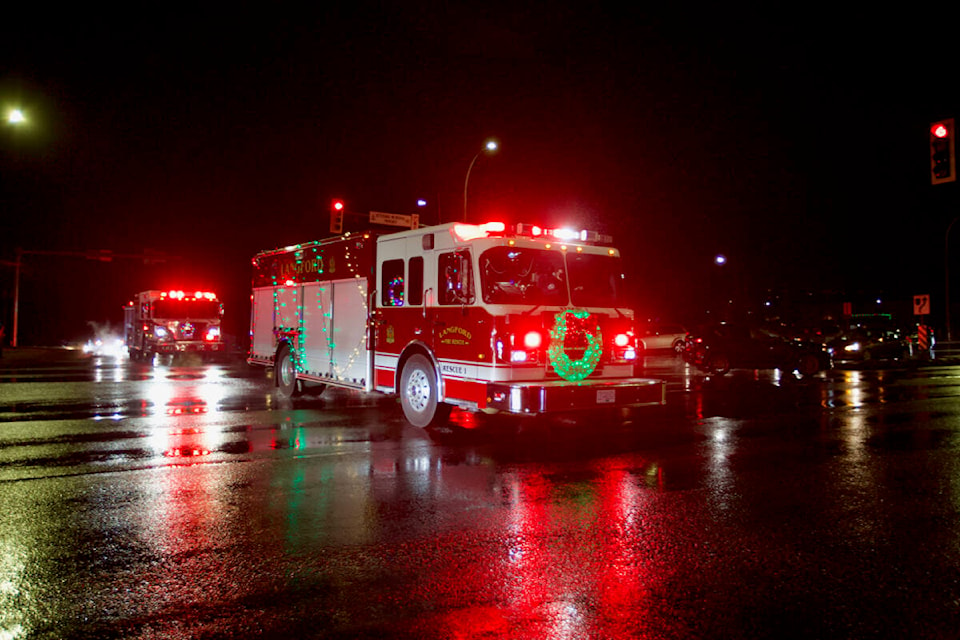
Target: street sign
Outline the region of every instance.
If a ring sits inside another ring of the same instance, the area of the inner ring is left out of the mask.
[[[914,315],[928,315],[930,312],[930,304],[929,295],[915,295],[913,298]]]
[[[369,214],[369,222],[372,224],[377,224],[410,228],[417,228],[414,222],[418,222],[419,216],[415,214],[413,215],[399,214],[371,211]]]

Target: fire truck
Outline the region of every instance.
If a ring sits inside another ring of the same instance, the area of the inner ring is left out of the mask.
[[[446,423],[452,408],[526,415],[665,404],[665,382],[633,376],[638,347],[633,313],[625,304],[620,254],[609,237],[593,232],[542,228],[531,225],[451,223],[389,233],[354,233],[262,252],[253,257],[249,364],[271,368],[279,395],[287,397],[328,386],[397,395],[408,422],[421,428]]]
[[[151,361],[155,354],[169,354],[198,353],[202,356],[212,356],[223,351],[221,328],[223,308],[215,293],[199,291],[194,292],[149,290],[137,293],[124,309],[125,340],[130,359],[137,361]]]

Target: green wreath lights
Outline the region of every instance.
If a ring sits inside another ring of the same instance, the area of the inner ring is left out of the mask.
[[[561,377],[569,381],[580,381],[590,375],[595,369],[602,355],[602,337],[599,325],[594,323],[588,323],[590,312],[577,310],[566,310],[555,315],[555,323],[550,332],[551,341],[547,353],[554,368]],[[578,344],[586,343],[582,357],[574,361],[567,355],[565,345],[569,336]],[[593,324],[593,330],[589,329]]]

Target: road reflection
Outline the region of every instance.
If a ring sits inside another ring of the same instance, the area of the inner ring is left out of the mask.
[[[843,578],[877,568],[898,579],[910,566],[892,551],[891,540],[912,538],[911,513],[939,529],[931,540],[896,548],[916,561],[934,548],[957,549],[954,521],[958,495],[955,429],[955,380],[850,370],[806,380],[748,371],[717,378],[675,373],[667,407],[615,420],[606,415],[511,422],[455,412],[455,430],[442,435],[408,427],[395,404],[343,392],[294,403],[277,403],[261,380],[246,385],[229,367],[141,367],[111,401],[102,385],[92,386],[84,419],[10,420],[1,449],[4,521],[0,521],[0,640],[41,635],[51,624],[74,625],[62,637],[241,635],[243,630],[270,630],[274,637],[300,637],[328,629],[339,637],[378,637],[374,630],[421,638],[608,638],[707,637],[709,629],[697,627],[703,610],[750,617],[742,595],[760,583],[772,612],[783,610],[819,581],[837,587]],[[139,403],[127,412],[111,412],[110,401]],[[908,458],[916,450],[934,455]]]

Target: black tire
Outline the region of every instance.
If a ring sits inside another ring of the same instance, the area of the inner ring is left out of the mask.
[[[808,376],[816,374],[820,369],[820,363],[817,357],[811,354],[807,354],[802,356],[798,364],[797,369],[800,374],[804,376]]]
[[[422,428],[441,425],[447,422],[452,407],[439,402],[438,383],[436,371],[429,359],[425,355],[415,354],[405,363],[401,376],[399,392],[401,404],[406,418],[412,425]]]
[[[709,370],[713,373],[719,375],[723,375],[730,371],[731,365],[729,358],[722,354],[717,354],[710,357],[709,362]]]
[[[299,380],[296,377],[296,369],[294,359],[291,351],[288,346],[283,346],[280,350],[275,360],[274,371],[274,377],[279,396],[283,398],[291,398],[299,394],[300,388]]]

